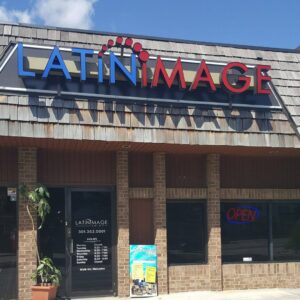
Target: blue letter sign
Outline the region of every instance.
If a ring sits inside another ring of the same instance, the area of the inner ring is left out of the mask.
[[[68,70],[67,69],[59,50],[60,49],[56,46],[55,46],[52,52],[45,69],[42,75],[43,78],[47,78],[49,74],[49,73],[52,69],[55,70],[61,70],[66,78],[66,79],[71,80],[71,77]]]
[[[80,65],[81,69],[80,74],[80,79],[83,81],[87,80],[86,79],[86,57],[89,56],[93,56],[94,52],[93,50],[87,49],[77,48],[73,48],[72,51],[72,53],[76,55],[80,55]]]
[[[30,71],[26,71],[24,70],[23,55],[23,45],[22,43],[18,43],[18,48],[17,46],[18,52],[18,75],[20,76],[35,77],[36,74],[35,73]]]
[[[130,73],[127,69],[115,55],[113,52],[110,52],[110,83],[113,84],[114,84],[116,80],[115,76],[116,70],[116,64],[123,73],[132,83],[132,84],[136,85],[136,56],[135,54],[131,54],[131,71]]]

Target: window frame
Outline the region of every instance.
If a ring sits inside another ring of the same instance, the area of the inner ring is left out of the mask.
[[[280,260],[274,260],[274,254],[273,231],[273,204],[300,204],[300,199],[290,199],[286,200],[280,199],[262,199],[264,200],[256,199],[252,200],[244,199],[220,199],[220,215],[221,237],[221,256],[222,264],[251,264],[274,263],[283,263],[296,262],[300,262],[300,258],[291,260],[292,259]],[[243,262],[245,261],[225,262],[223,261],[222,242],[222,224],[221,205],[229,203],[240,204],[266,204],[267,208],[268,220],[267,225],[268,223],[268,253],[269,259],[265,261],[251,261]]]
[[[168,203],[198,203],[203,205],[204,218],[203,219],[203,225],[204,245],[204,258],[203,262],[193,262],[195,263],[190,262],[186,263],[182,262],[175,263],[173,262],[169,262],[168,247],[168,237],[167,240],[167,265],[170,266],[179,266],[200,265],[204,265],[208,264],[208,233],[207,212],[207,200],[202,198],[196,199],[187,199],[189,198],[183,199],[179,199],[174,198],[170,199],[166,199],[166,207]],[[167,234],[168,236],[167,215],[167,206],[166,208],[166,226]]]

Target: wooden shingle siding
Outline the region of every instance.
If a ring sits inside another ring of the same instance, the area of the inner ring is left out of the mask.
[[[258,188],[293,189],[300,189],[300,159],[295,157],[290,158],[288,157],[257,157],[229,156],[221,156],[221,188]]]
[[[180,187],[187,188],[206,187],[206,171],[205,156],[193,155],[182,155],[168,154],[166,157],[166,184],[167,188],[178,188]]]
[[[130,244],[137,245],[150,245],[154,243],[153,217],[153,199],[129,199],[129,208],[130,232],[129,234]]]
[[[266,49],[247,49],[247,47],[198,44],[194,43],[147,39],[143,37],[135,39],[142,43],[143,47],[153,55],[188,58],[192,59],[223,62],[229,62],[237,60],[247,64],[271,64],[270,74],[273,79],[273,83],[281,98],[286,111],[280,112],[258,113],[254,111],[241,111],[234,115],[230,110],[214,109],[182,109],[137,105],[130,105],[107,103],[104,98],[99,101],[87,101],[44,98],[21,96],[0,96],[0,121],[3,125],[0,134],[6,136],[10,135],[15,136],[19,135],[31,137],[98,140],[107,141],[121,141],[151,143],[190,144],[243,146],[282,147],[299,147],[300,125],[300,53]],[[54,45],[69,47],[78,47],[98,49],[110,38],[116,38],[112,35],[55,28],[43,28],[24,25],[6,24],[0,24],[0,48],[4,49],[10,41],[14,42],[19,41],[44,45]],[[113,46],[112,51],[119,50]]]
[[[132,187],[153,187],[153,157],[152,153],[134,152],[130,152],[129,155],[129,186]]]
[[[72,102],[68,100],[46,98],[42,97],[8,96],[3,95],[0,99],[0,118],[4,121],[1,135],[64,139],[141,142],[150,143],[165,143],[219,145],[246,145],[251,144],[259,146],[268,146],[267,140],[275,140],[274,147],[287,147],[287,145],[295,145],[295,133],[284,113],[279,111],[268,112],[249,110],[251,111],[242,110],[187,108],[186,109],[140,105],[120,104],[113,102],[79,100]],[[255,135],[261,135],[262,139],[257,139]]]
[[[115,169],[115,152],[83,152],[67,150],[40,150],[38,153],[38,181],[44,184],[55,186],[56,185],[63,186],[65,185],[74,186],[78,185],[83,186],[100,186],[98,185],[106,186],[115,185],[116,180]]]

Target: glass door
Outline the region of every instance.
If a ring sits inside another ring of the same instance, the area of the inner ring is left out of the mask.
[[[75,189],[69,191],[67,214],[67,245],[68,267],[69,278],[68,283],[69,296],[84,296],[113,295],[115,290],[114,272],[115,268],[113,232],[114,232],[113,199],[111,190],[83,190]]]

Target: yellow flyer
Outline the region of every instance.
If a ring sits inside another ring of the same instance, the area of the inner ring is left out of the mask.
[[[153,267],[150,266],[146,267],[146,272],[145,281],[149,283],[156,283],[156,267]]]
[[[144,278],[143,268],[143,264],[141,263],[134,263],[132,267],[132,279],[138,279],[143,280]]]

